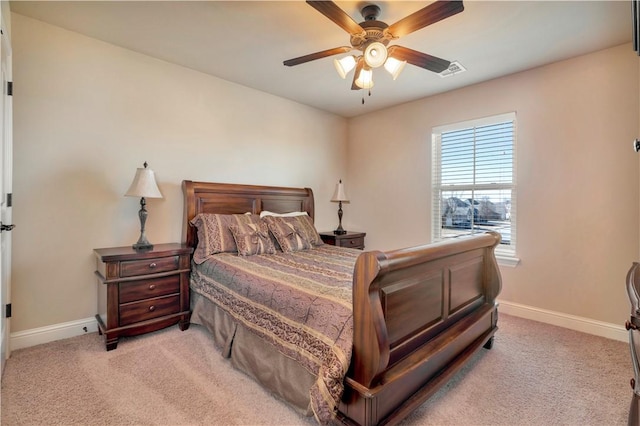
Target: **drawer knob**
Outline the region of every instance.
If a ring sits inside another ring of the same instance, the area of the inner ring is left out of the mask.
[[[149,311],[152,312],[155,310],[155,306],[153,305],[152,304],[149,308]]]
[[[156,288],[155,284],[150,284],[149,286],[149,290],[154,290]]]
[[[150,264],[149,266],[150,268],[154,268],[158,265],[154,262]]]

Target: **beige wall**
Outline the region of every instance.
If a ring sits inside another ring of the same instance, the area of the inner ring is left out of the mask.
[[[349,120],[349,177],[351,202],[346,224],[367,231],[367,247],[374,249],[389,249],[427,242],[430,238],[430,133],[432,127],[512,111],[517,112],[518,253],[522,263],[516,268],[501,267],[504,279],[501,300],[621,325],[628,316],[628,302],[624,284],[627,270],[638,257],[639,209],[638,158],[631,148],[631,141],[637,136],[639,115],[638,61],[630,45],[624,45],[395,107]]]
[[[181,236],[182,204],[181,179],[312,187],[316,195],[317,225],[322,230],[336,227],[336,206],[328,202],[337,178],[345,178],[351,203],[345,205],[344,228],[367,231],[367,249],[393,249],[430,241],[430,130],[434,126],[516,110],[518,121],[518,253],[523,262],[517,268],[504,268],[502,300],[622,325],[629,313],[623,279],[631,262],[639,258],[640,181],[638,159],[629,146],[640,128],[638,61],[629,45],[621,46],[348,120],[91,39],[16,14],[12,15],[14,59],[14,217],[18,227],[14,233],[12,302],[14,307],[12,332],[91,317],[96,309],[92,248],[131,244],[138,238],[137,199],[123,197],[134,173],[145,159],[156,172],[164,200],[148,200],[148,237],[153,242],[178,241]]]
[[[123,197],[136,171],[146,159],[155,172],[164,200],[148,199],[147,235],[152,244],[181,240],[182,202],[181,181],[185,179],[242,183],[312,187],[316,198],[316,222],[319,229],[333,229],[337,222],[335,205],[329,202],[336,181],[345,175],[347,122],[343,118],[120,48],[13,13],[14,83],[14,220],[17,226],[13,234],[12,332],[92,317],[96,312],[96,283],[93,276],[92,248],[133,244],[139,237],[139,199]]]

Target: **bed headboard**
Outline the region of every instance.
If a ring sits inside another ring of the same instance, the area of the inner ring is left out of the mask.
[[[313,220],[314,214],[314,202],[313,193],[310,188],[297,188],[265,186],[203,182],[184,180],[182,185],[184,198],[184,207],[182,241],[194,248],[197,244],[197,229],[188,223],[199,213],[240,214],[249,212],[257,214],[264,210],[280,213],[295,211],[306,211]]]

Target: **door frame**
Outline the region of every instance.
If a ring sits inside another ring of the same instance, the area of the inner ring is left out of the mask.
[[[13,145],[12,140],[13,131],[12,126],[12,95],[9,91],[9,85],[12,80],[12,55],[10,35],[8,29],[7,21],[10,17],[8,7],[2,2],[0,9],[0,79],[2,97],[0,104],[0,222],[4,224],[12,224],[12,202],[9,197],[12,192]],[[10,318],[7,307],[10,305],[11,285],[11,232],[0,232],[0,360],[0,371],[4,372],[5,363],[10,354]]]

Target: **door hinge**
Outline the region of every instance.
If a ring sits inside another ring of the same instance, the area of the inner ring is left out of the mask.
[[[12,314],[12,307],[11,303],[5,305],[5,318],[11,318]]]
[[[12,96],[13,92],[13,83],[12,81],[8,81],[7,84],[7,94],[8,96]]]

